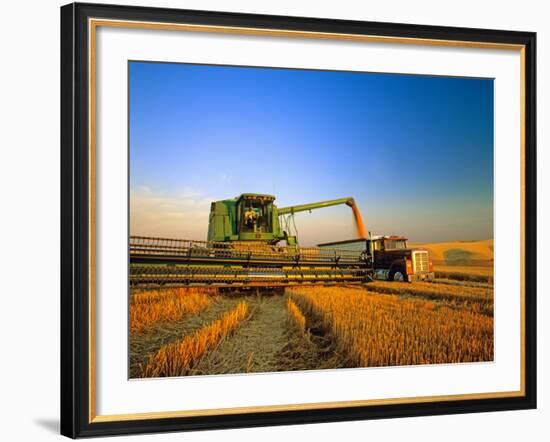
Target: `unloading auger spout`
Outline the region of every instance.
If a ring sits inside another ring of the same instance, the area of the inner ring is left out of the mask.
[[[342,204],[345,204],[352,208],[358,237],[361,239],[367,239],[367,232],[365,227],[363,218],[353,197],[347,197],[345,198],[337,199],[307,204],[291,206],[277,209],[280,216],[281,215],[292,214],[305,211],[310,211],[314,209],[329,207]]]

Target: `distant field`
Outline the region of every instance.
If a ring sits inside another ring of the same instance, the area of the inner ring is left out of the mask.
[[[435,265],[436,272],[447,273],[460,273],[472,275],[489,276],[493,276],[493,266],[465,266],[439,265]]]
[[[424,248],[428,250],[435,265],[442,266],[473,266],[477,268],[492,266],[493,260],[494,240],[482,240],[480,241],[460,241],[433,243],[410,243],[410,246]]]
[[[455,265],[456,266],[448,265],[442,265],[434,264],[434,269],[437,280],[447,279],[451,280],[475,283],[484,283],[492,285],[493,283],[493,266],[471,266],[461,265],[463,266]]]
[[[430,254],[434,267],[436,273],[436,277],[456,280],[493,283],[493,272],[494,240],[480,240],[478,241],[460,241],[433,243],[410,243],[410,247],[416,247],[425,248]]]

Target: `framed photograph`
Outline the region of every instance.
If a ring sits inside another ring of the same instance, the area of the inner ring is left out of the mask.
[[[228,428],[536,408],[536,205],[535,80],[536,40],[535,33],[89,4],[72,4],[61,7],[61,434],[71,437]]]

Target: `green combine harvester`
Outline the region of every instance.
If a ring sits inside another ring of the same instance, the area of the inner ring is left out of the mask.
[[[279,208],[274,203],[275,197],[270,195],[248,194],[243,194],[237,198],[213,202],[210,212],[208,235],[208,241],[217,242],[230,242],[234,244],[244,243],[249,245],[262,243],[269,244],[276,244],[284,240],[289,248],[297,246],[296,236],[290,236],[288,232],[292,229],[290,223],[295,213],[343,204],[353,207],[356,205],[352,197],[344,198],[308,204]]]
[[[366,234],[360,214],[352,197],[279,208],[274,203],[275,197],[271,195],[245,193],[236,198],[213,202],[210,211],[207,241],[195,241],[175,239],[131,236],[130,241],[130,285],[148,286],[167,285],[190,286],[212,285],[223,286],[272,286],[311,283],[346,282],[362,282],[368,279],[372,271],[356,253],[344,250],[328,250],[301,247],[297,240],[294,217],[296,213],[344,204],[353,209],[359,237],[366,240]]]

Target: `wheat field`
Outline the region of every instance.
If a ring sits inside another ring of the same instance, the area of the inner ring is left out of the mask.
[[[166,345],[162,347],[154,354],[150,356],[147,362],[141,369],[140,377],[151,377],[182,376],[188,374],[193,365],[210,349],[219,343],[239,326],[239,325],[246,317],[248,313],[248,305],[242,301],[232,310],[225,313],[221,318],[202,328],[192,335],[186,336],[181,340]]]
[[[462,265],[469,265],[473,262],[483,265],[484,264],[489,265],[493,260],[494,240],[465,241],[434,242],[432,243],[417,243],[411,242],[408,246],[423,248],[429,251],[430,257],[434,263],[446,265],[452,265],[455,263],[462,263]]]
[[[304,334],[306,330],[306,320],[303,314],[299,308],[290,297],[287,300],[287,308],[289,316],[289,323],[297,329],[300,333]]]
[[[222,291],[214,288],[163,288],[132,293],[129,300],[130,318],[130,377],[153,377],[302,370],[350,367],[369,367],[492,361],[494,348],[493,331],[494,292],[492,282],[486,275],[470,271],[473,267],[451,266],[456,271],[447,278],[436,277],[435,281],[408,283],[376,281],[361,285],[296,286],[277,291],[266,290],[261,296],[245,290]]]
[[[366,290],[378,293],[396,294],[402,296],[409,296],[417,298],[423,298],[435,301],[447,307],[466,310],[476,313],[480,313],[493,316],[493,299],[494,295],[492,286],[487,285],[481,286],[471,286],[459,284],[445,284],[429,282],[406,283],[379,281],[375,281],[365,286]]]
[[[402,298],[398,296],[366,291],[360,288],[304,287],[289,290],[290,296],[301,308],[306,315],[320,320],[323,326],[333,337],[340,351],[348,357],[350,365],[364,367],[490,361],[493,357],[493,317],[464,310],[459,310],[437,305],[433,300]]]
[[[172,289],[154,290],[148,290],[134,294],[131,298],[129,307],[130,313],[130,329],[131,333],[137,333],[151,328],[160,322],[167,322],[179,320],[186,314],[196,314],[211,304],[215,300],[214,296],[216,292],[211,289],[183,288],[170,288]]]

